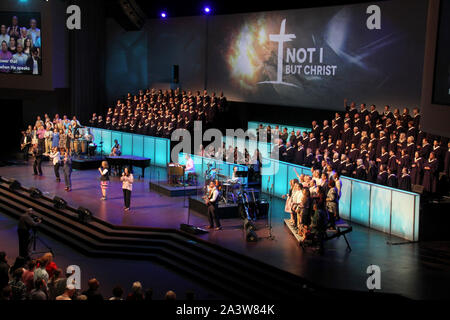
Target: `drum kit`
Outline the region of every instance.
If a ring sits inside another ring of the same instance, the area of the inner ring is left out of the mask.
[[[243,192],[244,185],[241,183],[240,178],[236,179],[231,179],[224,175],[220,173],[221,169],[219,168],[214,168],[212,163],[207,163],[207,169],[205,172],[205,187],[209,185],[211,181],[213,181],[219,193],[220,200],[226,204],[231,203],[238,203],[238,194]]]

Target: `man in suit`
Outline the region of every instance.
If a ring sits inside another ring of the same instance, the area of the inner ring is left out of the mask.
[[[206,196],[205,202],[206,202],[208,209],[209,226],[206,228],[210,229],[214,228],[214,222],[216,226],[215,230],[221,230],[222,228],[220,223],[220,219],[218,215],[218,200],[219,192],[216,187],[215,183],[212,180],[209,185],[208,192]]]
[[[72,163],[71,156],[66,151],[63,160],[63,170],[66,188],[65,186],[65,190],[68,192],[72,191],[71,190],[71,179],[72,167]]]

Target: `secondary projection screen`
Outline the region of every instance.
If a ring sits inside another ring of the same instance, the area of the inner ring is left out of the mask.
[[[212,17],[208,22],[208,65],[207,82],[209,90],[222,91],[232,100],[258,103],[343,110],[343,98],[360,103],[415,107],[420,103],[427,4],[426,0],[393,1],[332,7],[221,16]]]
[[[9,73],[18,74],[25,74],[38,75],[42,74],[41,49],[42,45],[41,34],[41,18],[40,13],[26,12],[0,12],[0,42],[1,46],[0,55],[0,75]]]

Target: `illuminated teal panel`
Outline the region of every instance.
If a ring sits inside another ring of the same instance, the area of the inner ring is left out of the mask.
[[[165,139],[161,139],[155,138],[155,159],[154,164],[158,166],[166,166],[168,162],[167,151],[167,144],[169,140]]]
[[[370,227],[377,230],[388,233],[390,232],[390,220],[391,200],[392,190],[374,185],[372,185],[371,196],[370,209],[371,213],[370,218]]]
[[[413,241],[418,241],[419,239],[419,221],[420,199],[420,195],[416,195],[415,198],[415,214],[414,233],[414,237]]]
[[[341,179],[342,183],[341,192],[341,197],[339,200],[339,211],[340,217],[344,218],[345,219],[349,219],[350,217],[351,209],[351,194],[352,188],[351,183],[353,182],[349,179],[346,179],[342,177]]]
[[[133,134],[132,139],[132,155],[135,156],[143,157],[143,154],[144,136],[135,134]]]
[[[112,146],[111,140],[112,132],[109,130],[102,130],[103,152],[105,154],[109,154],[111,150]]]
[[[398,192],[392,192],[392,207],[391,230],[391,234],[410,240],[414,240],[414,229],[415,197],[414,195]]]
[[[97,128],[92,128],[94,127],[90,128],[90,131],[93,136],[93,142],[98,145],[101,140],[101,130]]]
[[[132,150],[133,146],[132,143],[133,139],[132,137],[133,135],[129,133],[122,133],[122,155],[132,155]]]
[[[288,175],[288,164],[281,162],[279,162],[278,172],[276,173],[274,181],[274,195],[280,197],[288,192],[288,181],[287,179]]]
[[[351,221],[361,224],[365,226],[369,226],[369,208],[368,204],[370,203],[370,185],[366,183],[360,182],[354,180],[352,181],[351,204]]]
[[[155,154],[155,145],[154,138],[152,137],[145,136],[144,139],[144,150],[143,156],[151,159],[151,163],[152,165],[154,164]]]
[[[121,147],[121,149],[123,145],[122,140],[122,133],[117,131],[111,131],[111,141],[112,145],[114,144],[114,140],[116,140],[117,139],[119,144]],[[112,146],[111,147],[112,149]]]

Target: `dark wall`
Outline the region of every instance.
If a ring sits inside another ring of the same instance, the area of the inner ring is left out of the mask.
[[[0,134],[2,138],[2,151],[0,154],[0,159],[7,155],[12,151],[18,151],[20,148],[20,138],[21,134],[19,129],[21,128],[23,115],[22,102],[20,99],[0,99],[0,107],[2,111],[2,124],[0,127]]]
[[[430,0],[428,9],[427,34],[425,49],[425,59],[422,88],[422,99],[421,103],[422,113],[421,124],[423,130],[430,133],[447,137],[450,137],[450,106],[435,104],[432,102],[434,70],[435,64],[435,58],[439,18],[439,10],[440,0]]]
[[[72,113],[76,115],[83,122],[87,121],[92,113],[102,109],[105,104],[104,86],[105,80],[105,70],[104,65],[105,61],[106,27],[105,9],[104,1],[80,0],[75,0],[70,3],[79,5],[81,9],[81,30],[69,31],[69,60],[70,70],[71,106]]]

